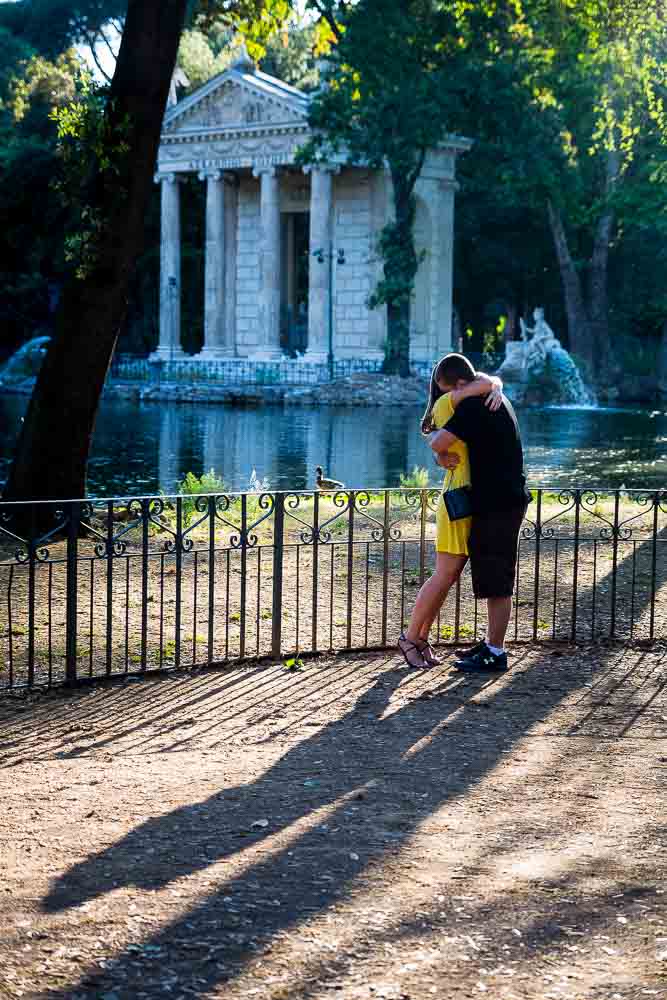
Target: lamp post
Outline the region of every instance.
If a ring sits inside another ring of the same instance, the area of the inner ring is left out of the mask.
[[[328,350],[327,359],[330,381],[333,380],[334,355],[333,350],[333,317],[334,313],[333,290],[333,270],[334,260],[340,267],[346,262],[344,249],[338,248],[335,252],[331,241],[327,250],[320,248],[313,251],[313,255],[321,264],[328,262]]]

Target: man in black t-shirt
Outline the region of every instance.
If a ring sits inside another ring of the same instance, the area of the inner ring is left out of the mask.
[[[480,396],[463,400],[443,429],[431,435],[430,442],[440,465],[451,468],[457,456],[447,456],[448,450],[457,439],[467,444],[471,471],[472,521],[469,549],[474,595],[488,602],[488,629],[486,639],[454,664],[459,669],[467,672],[490,671],[500,672],[507,669],[507,656],[504,645],[512,605],[519,533],[527,505],[531,498],[527,490],[523,464],[523,452],[518,424],[511,403],[504,396],[502,406],[495,413],[489,410]]]

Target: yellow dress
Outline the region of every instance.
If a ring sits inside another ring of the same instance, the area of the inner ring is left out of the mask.
[[[458,555],[468,555],[468,542],[471,526],[471,517],[450,521],[441,493],[436,513],[436,551]],[[471,484],[468,448],[464,442],[458,441],[449,449],[460,456],[460,462],[454,470],[446,470],[443,488],[452,489]],[[433,424],[438,429],[443,428],[454,414],[454,409],[449,392],[437,399],[432,412]]]

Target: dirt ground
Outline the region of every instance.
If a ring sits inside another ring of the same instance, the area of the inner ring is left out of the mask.
[[[514,647],[511,672],[500,678],[465,678],[445,664],[428,672],[409,671],[392,654],[331,657],[310,661],[296,674],[275,663],[130,680],[26,700],[0,699],[0,998],[131,1000],[204,997],[298,1000],[491,996],[508,1000],[667,997],[667,844],[664,789],[667,772],[667,644],[649,647]]]

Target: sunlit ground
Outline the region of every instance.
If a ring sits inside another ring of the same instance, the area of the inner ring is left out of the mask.
[[[129,682],[23,704],[0,703],[0,731],[3,865],[0,874],[3,940],[0,997],[129,998],[250,996],[264,998],[490,996],[505,998],[667,996],[667,894],[664,792],[667,752],[666,650],[616,647],[585,649],[515,647],[512,673],[498,680],[464,679],[445,664],[428,673],[408,672],[389,654],[313,661],[295,675],[276,665]]]

